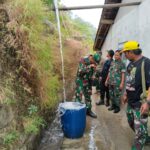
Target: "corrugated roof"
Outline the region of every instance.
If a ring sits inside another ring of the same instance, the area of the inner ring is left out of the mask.
[[[110,27],[111,27],[112,23],[112,21],[114,21],[116,17],[117,13],[119,9],[120,8],[104,8],[102,12],[101,17],[98,28],[94,44],[94,48],[95,50],[97,49],[101,49],[102,46],[104,42]],[[120,3],[123,1],[121,0],[105,0],[105,4],[109,4]]]

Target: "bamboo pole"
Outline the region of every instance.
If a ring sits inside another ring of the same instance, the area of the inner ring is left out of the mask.
[[[109,9],[114,8],[118,8],[122,7],[131,6],[140,5],[141,3],[141,1],[137,1],[139,2],[135,2],[123,3],[119,3],[111,4],[97,5],[86,6],[82,6],[68,7],[61,7],[57,8],[60,10],[58,11],[64,11],[75,10],[90,9],[105,8]],[[54,7],[53,9],[50,9],[54,11],[55,11]]]

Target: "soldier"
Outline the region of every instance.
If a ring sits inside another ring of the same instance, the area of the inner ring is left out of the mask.
[[[99,102],[96,102],[96,105],[104,105],[104,102],[105,95],[106,93],[106,103],[105,105],[108,106],[109,106],[109,88],[105,86],[105,82],[109,71],[110,65],[113,60],[114,51],[113,50],[109,50],[107,56],[108,59],[105,61],[101,72],[100,75],[100,98]]]
[[[94,56],[92,55],[87,56],[89,57],[84,57],[84,63],[80,64],[82,65],[79,64],[79,67],[77,75],[78,77],[76,78],[80,78],[81,84],[80,83],[80,88],[81,90],[82,88],[82,92],[85,98],[85,101],[87,109],[87,115],[91,116],[91,117],[95,118],[97,117],[95,113],[93,113],[91,109],[92,109],[91,98],[92,89],[92,85],[91,83],[92,77],[96,67],[96,61],[100,61],[99,60],[100,57],[98,55],[94,54]],[[79,98],[80,96],[79,100],[77,96],[76,101],[80,101],[80,103],[82,99],[81,96],[82,98],[81,94],[82,95],[80,90],[78,91],[80,91]],[[79,88],[79,87],[77,88],[78,90]],[[78,93],[77,91],[76,93]]]
[[[83,89],[82,77],[83,75],[81,73],[82,66],[86,63],[84,63],[84,58],[82,57],[79,62],[79,64],[76,77],[75,84],[76,82],[75,96],[75,101],[80,102],[82,101]]]
[[[105,85],[108,86],[109,84],[109,94],[111,102],[111,107],[108,108],[109,111],[114,110],[114,113],[118,113],[120,110],[120,104],[122,91],[124,87],[125,75],[126,68],[124,63],[121,60],[121,55],[120,50],[117,50],[115,53],[115,60],[113,60],[110,67],[108,76],[106,80]]]
[[[99,93],[100,91],[100,82],[99,78],[100,78],[101,64],[100,63],[101,59],[101,55],[102,55],[101,51],[96,51],[96,53],[100,56],[99,61],[100,62],[97,62],[96,70],[94,74],[94,84],[92,85],[96,86],[96,93]]]

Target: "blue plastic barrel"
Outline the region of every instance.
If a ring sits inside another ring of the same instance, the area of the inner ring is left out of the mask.
[[[59,105],[61,115],[61,119],[62,129],[64,133],[65,136],[69,138],[72,138],[73,139],[82,137],[84,133],[86,125],[86,105],[84,104],[82,104],[78,102],[64,102]]]

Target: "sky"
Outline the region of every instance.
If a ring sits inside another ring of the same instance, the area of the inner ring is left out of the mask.
[[[83,10],[73,10],[72,12],[74,16],[76,15],[83,19],[84,20],[91,23],[94,27],[98,28],[98,25],[100,20],[102,9],[85,9]],[[64,4],[64,5],[69,7],[70,6],[81,6],[96,5],[100,5],[104,4],[104,0],[61,0],[61,3]]]

